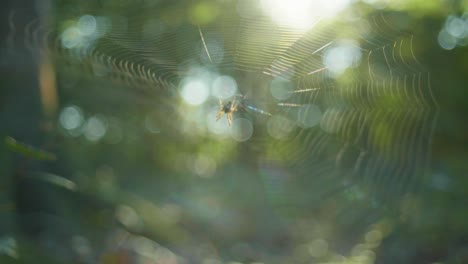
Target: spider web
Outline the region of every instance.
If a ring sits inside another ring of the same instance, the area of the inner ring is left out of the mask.
[[[101,19],[92,40],[67,47],[63,40],[65,30],[56,31],[35,21],[25,27],[26,46],[40,46],[55,57],[58,65],[65,64],[72,66],[73,74],[79,73],[78,78],[109,80],[122,87],[123,97],[142,93],[137,102],[147,104],[162,112],[157,117],[161,127],[168,131],[175,130],[178,122],[183,122],[184,114],[177,110],[180,83],[184,78],[198,73],[194,68],[231,76],[237,81],[239,92],[247,97],[246,101],[270,114],[266,115],[253,111],[233,113],[251,121],[254,129],[252,138],[241,144],[255,146],[257,158],[256,163],[270,203],[289,214],[304,208],[317,209],[334,196],[342,198],[337,215],[346,216],[351,226],[369,212],[398,208],[408,199],[418,195],[429,163],[430,147],[437,106],[431,91],[429,74],[416,58],[415,37],[399,24],[402,15],[384,12],[352,20],[320,20],[308,31],[298,31],[275,24],[272,20],[253,7],[248,14],[239,15],[235,2],[218,3],[220,12],[215,23],[199,24],[187,22],[190,4],[179,2],[169,5],[154,4],[129,8],[123,13],[110,15],[103,1],[102,6],[89,8]],[[343,42],[360,52],[359,58],[340,74],[334,74],[325,62],[332,49],[342,47]],[[292,88],[284,99],[278,99],[270,94],[270,84],[276,81]],[[57,16],[57,24],[81,16],[83,11]],[[207,109],[217,104],[217,98],[211,98],[200,108]],[[13,43],[17,32],[15,28],[6,42]],[[357,207],[364,208],[352,219]],[[14,29],[14,13],[9,26]]]

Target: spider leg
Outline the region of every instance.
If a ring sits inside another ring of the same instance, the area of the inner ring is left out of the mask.
[[[231,113],[232,112],[233,112],[237,111],[238,107],[240,103],[241,102],[236,102],[236,99],[238,98],[234,98],[232,105]]]
[[[222,108],[218,113],[216,117],[216,121],[217,121],[223,116],[224,112],[223,113]]]
[[[227,117],[229,126],[233,125],[232,124],[232,112],[231,112],[227,114]]]
[[[216,121],[217,121],[222,117],[224,112],[223,109],[224,106],[222,101],[220,98],[219,101],[220,109],[218,113],[217,112]]]

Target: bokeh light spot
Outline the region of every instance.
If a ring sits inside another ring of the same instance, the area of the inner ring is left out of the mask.
[[[88,119],[85,125],[85,129],[84,134],[87,139],[91,141],[97,141],[101,139],[101,138],[105,136],[107,129],[107,125],[105,121],[102,117],[98,116],[93,116]]]
[[[295,127],[295,123],[289,119],[283,116],[277,115],[270,117],[267,123],[267,131],[270,136],[276,139],[286,139]]]
[[[82,16],[81,16],[77,23],[78,30],[84,35],[91,35],[95,33],[97,26],[97,22],[95,17],[90,15],[84,15]]]
[[[217,5],[211,2],[208,2],[204,1],[206,2],[200,2],[198,3],[192,8],[190,13],[191,17],[191,22],[196,25],[204,25],[210,23],[218,16],[219,12]]]
[[[207,126],[209,131],[220,136],[224,138],[228,136],[229,129],[229,125],[226,117],[222,117],[221,119],[217,120],[216,121],[216,116],[219,110],[219,107],[213,107],[208,113],[206,118]]]
[[[72,106],[65,107],[61,112],[59,118],[59,122],[62,127],[67,130],[73,130],[77,129],[82,125],[84,121],[84,117],[82,112],[80,108],[76,106],[72,105]]]
[[[186,102],[191,105],[199,105],[205,102],[207,98],[209,95],[209,91],[207,85],[201,80],[194,79],[188,81],[183,85],[181,95],[185,102]]]
[[[216,169],[216,163],[214,159],[208,156],[203,155],[199,155],[195,160],[194,165],[195,173],[201,177],[211,177],[215,171]]]
[[[80,44],[83,36],[81,32],[77,27],[73,26],[68,28],[62,33],[61,38],[62,45],[66,48],[73,48]]]
[[[293,89],[294,91],[294,85],[295,84],[290,81],[282,79],[275,79],[271,81],[270,86],[270,92],[275,99],[279,100],[283,100],[288,99],[292,94]]]
[[[235,80],[231,77],[226,75],[222,75],[224,76],[219,76],[214,79],[212,86],[212,95],[218,98],[223,100],[229,98],[233,96],[237,93],[237,84]]]
[[[444,29],[440,31],[438,35],[438,42],[440,46],[444,49],[449,50],[451,50],[455,48],[457,44],[457,38],[450,34]]]
[[[443,173],[436,173],[432,175],[431,179],[431,183],[434,188],[441,191],[446,191],[450,188],[451,182],[451,180],[448,175],[447,175]]]
[[[243,118],[238,118],[234,120],[233,119],[232,127],[230,131],[230,134],[233,139],[240,142],[247,141],[252,136],[253,132],[253,126],[251,121],[247,119]]]
[[[342,74],[348,68],[357,66],[361,60],[362,54],[359,45],[356,41],[352,40],[340,40],[337,44],[330,48],[325,51],[323,59],[323,62],[326,67],[334,76],[338,76]]]
[[[132,229],[133,230],[138,230],[142,228],[142,222],[140,218],[133,208],[130,207],[125,205],[119,205],[116,210],[115,215],[119,222],[123,224],[125,226]]]
[[[299,109],[297,119],[298,117],[298,122],[300,126],[305,128],[312,127],[316,125],[320,122],[322,115],[322,113],[319,107],[315,105],[309,104],[308,104],[301,106]]]
[[[446,22],[445,27],[446,31],[451,35],[456,38],[460,38],[464,37],[466,31],[465,26],[466,28],[465,22],[461,18],[453,16],[449,16],[449,17]]]

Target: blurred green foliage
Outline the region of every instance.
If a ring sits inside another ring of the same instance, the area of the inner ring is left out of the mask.
[[[1,137],[5,139],[0,149],[0,263],[464,263],[468,262],[468,214],[465,203],[467,195],[467,98],[466,87],[468,28],[468,1],[355,1],[336,18],[319,25],[308,33],[276,24],[274,17],[263,16],[261,8],[252,1],[56,1],[51,4],[8,1],[2,13],[1,87],[0,94]],[[181,96],[184,81],[213,79],[221,75],[233,76],[241,92],[259,107],[285,118],[278,124],[269,124],[270,117],[244,109],[234,113],[235,118],[246,120],[253,130],[247,141],[237,140],[249,127],[228,127],[225,120],[214,121],[219,106],[218,99],[208,95],[198,106]],[[267,87],[275,74],[282,78],[294,67],[289,77],[296,89],[320,87],[318,94],[293,92],[286,103],[319,106],[323,114],[319,123],[309,127],[304,123],[292,125],[292,117],[306,115],[300,110],[272,106]],[[323,67],[328,43],[353,38],[360,46],[360,65],[351,66],[340,76],[308,73]],[[57,98],[58,111],[51,114],[45,110],[50,102],[45,98]],[[322,48],[324,52],[319,58],[306,57]]]

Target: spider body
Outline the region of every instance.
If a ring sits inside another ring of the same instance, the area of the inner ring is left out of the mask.
[[[237,95],[232,101],[228,101],[227,103],[223,103],[221,99],[219,100],[220,108],[218,112],[216,117],[216,121],[217,121],[225,114],[226,114],[229,126],[233,125],[232,124],[232,117],[234,112],[239,111],[239,109],[243,111],[249,111],[249,110],[257,113],[269,116],[272,116],[272,114],[268,112],[245,103],[244,98],[245,100],[245,96],[241,95]],[[293,106],[293,104],[286,104],[289,106]]]
[[[222,111],[227,114],[233,111],[232,110],[233,105],[231,101],[230,101],[228,102],[224,105],[223,105],[221,110],[219,111]]]
[[[220,109],[216,117],[217,122],[223,115],[224,114],[226,114],[229,126],[233,125],[232,124],[232,114],[236,111],[238,110],[238,102],[237,104],[236,99],[235,97],[233,101],[228,101],[225,105],[222,101],[222,100],[219,101],[220,105]]]

